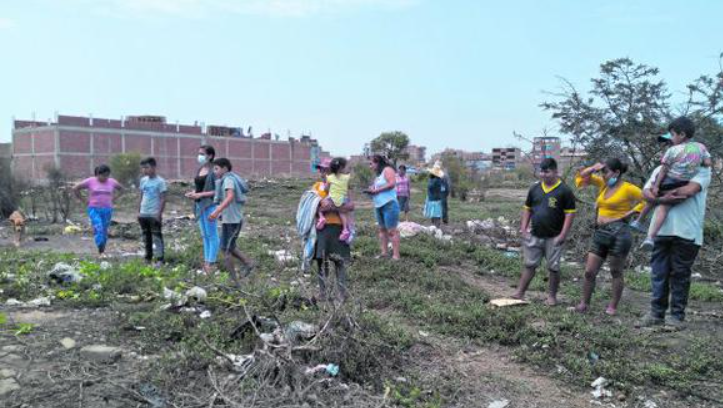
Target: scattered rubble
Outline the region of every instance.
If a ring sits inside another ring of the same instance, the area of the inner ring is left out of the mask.
[[[510,402],[509,400],[504,399],[502,400],[498,400],[493,402],[488,405],[488,408],[505,408],[509,406]]]
[[[338,375],[340,368],[337,364],[322,364],[314,367],[308,368],[304,371],[306,375],[310,375],[322,372],[326,372],[330,376],[334,377]]]
[[[298,261],[298,258],[289,251],[285,250],[278,250],[276,251],[268,251],[268,255],[274,257],[277,263],[282,264],[280,265],[285,265],[289,263]]]
[[[60,339],[60,344],[66,349],[72,349],[76,347],[76,342],[74,339],[66,337],[61,340]]]
[[[448,241],[448,242],[452,240],[452,236],[446,234],[440,229],[435,226],[426,227],[422,225],[412,222],[401,222],[398,226],[398,230],[401,238],[410,238],[418,235],[422,233],[432,236],[439,240]]]
[[[595,389],[591,393],[595,399],[602,399],[611,398],[613,395],[611,391],[605,389],[605,387],[609,385],[609,381],[603,377],[598,377],[592,384],[591,382],[591,387]]]
[[[8,299],[5,304],[6,306],[17,307],[49,307],[51,304],[51,297],[40,297],[35,299],[34,299],[27,302],[23,302],[13,298]]]
[[[122,352],[121,348],[102,345],[89,345],[80,349],[81,356],[88,360],[99,363],[113,363],[122,357]]]
[[[79,282],[83,279],[83,275],[79,271],[77,267],[68,264],[63,262],[58,262],[60,263],[55,264],[52,270],[48,272],[47,276],[54,281],[61,284],[68,283],[75,283]]]
[[[501,307],[505,307],[525,305],[530,304],[527,301],[518,299],[510,298],[501,298],[499,299],[494,299],[489,302],[491,306]]]

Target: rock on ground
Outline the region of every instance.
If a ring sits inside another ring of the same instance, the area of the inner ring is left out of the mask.
[[[80,349],[80,353],[85,359],[101,363],[111,363],[116,361],[120,358],[122,354],[121,348],[102,345],[89,345],[91,346],[86,346]]]

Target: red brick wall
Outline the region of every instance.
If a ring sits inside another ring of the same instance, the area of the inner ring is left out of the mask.
[[[199,145],[209,144],[215,147],[218,157],[227,157],[232,161],[235,170],[248,177],[263,176],[307,175],[312,174],[310,167],[310,147],[297,143],[290,144],[254,139],[223,137],[211,137],[199,138],[158,136],[154,137],[147,135],[116,132],[108,133],[100,131],[102,125],[107,129],[119,126],[120,121],[96,119],[93,127],[88,127],[87,131],[59,130],[59,142],[58,151],[60,164],[74,177],[87,177],[95,166],[108,163],[111,156],[122,152],[125,144],[125,152],[137,152],[143,156],[152,155],[159,161],[159,172],[165,177],[172,179],[191,179],[198,169],[196,158]],[[16,157],[16,170],[32,177],[41,179],[45,177],[43,166],[54,163],[55,145],[55,129],[25,133],[13,133],[13,144],[14,154],[31,153],[31,141],[34,140],[37,154],[47,153],[47,157],[37,157],[35,164],[36,173],[32,172],[33,165],[31,157]],[[84,123],[82,118],[64,116],[59,118],[62,122],[78,126]],[[77,156],[84,153],[90,154],[92,137],[94,156]],[[180,148],[181,158],[177,157]]]
[[[55,150],[55,132],[52,130],[45,131],[33,132],[35,151],[36,154],[41,153],[53,153]]]
[[[136,152],[142,155],[151,152],[151,138],[148,136],[137,135],[133,135],[125,134],[125,152]]]
[[[93,137],[93,150],[95,155],[102,154],[116,154],[122,151],[122,134],[95,133]]]
[[[32,153],[32,134],[26,133],[13,133],[13,154]]]
[[[196,158],[198,154],[199,147],[203,144],[201,140],[196,138],[189,138],[181,137],[179,139],[181,155],[183,157],[191,157]]]
[[[242,140],[232,139],[228,141],[229,149],[229,156],[236,158],[252,158],[252,140]]]
[[[47,168],[55,166],[55,161],[53,156],[37,156],[35,159],[35,170],[33,173],[33,179],[45,179],[46,175],[46,170]]]
[[[151,155],[158,157],[166,157],[170,156],[177,157],[178,155],[178,137],[154,137],[153,140],[153,145],[154,149]]]
[[[274,144],[271,146],[272,152],[272,158],[274,161],[281,160],[289,161],[291,157],[291,149],[290,145],[286,144]]]
[[[254,156],[253,156],[256,161],[261,160],[268,160],[270,157],[270,143],[261,141],[255,141],[254,152]]]
[[[80,179],[89,177],[93,175],[90,168],[91,162],[91,158],[86,156],[86,157],[74,155],[72,156],[65,156],[61,154],[59,157],[60,167],[68,177]]]
[[[61,115],[58,118],[58,124],[62,125],[71,126],[82,127],[86,127],[90,126],[90,119],[86,117],[69,116]]]
[[[60,147],[59,151],[62,153],[90,153],[90,141],[91,135],[87,132],[66,131],[61,130],[59,137]],[[36,143],[36,152],[37,150],[37,141]]]

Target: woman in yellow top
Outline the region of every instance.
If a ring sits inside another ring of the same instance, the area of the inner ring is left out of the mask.
[[[622,180],[622,176],[627,170],[627,164],[616,158],[610,158],[604,164],[598,163],[582,170],[576,175],[575,181],[578,188],[590,185],[597,187],[599,194],[596,201],[596,228],[586,262],[583,289],[583,294],[580,304],[574,308],[578,312],[584,313],[588,309],[594,289],[597,275],[603,263],[608,260],[612,278],[612,299],[606,309],[607,315],[615,315],[624,289],[624,282],[623,273],[626,259],[632,246],[632,237],[628,221],[632,216],[640,212],[644,206],[642,189],[628,182]]]

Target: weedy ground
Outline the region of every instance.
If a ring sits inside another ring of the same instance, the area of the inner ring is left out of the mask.
[[[465,226],[466,221],[506,217],[515,229],[520,210],[519,191],[490,191],[489,200],[477,203],[451,201],[450,243],[424,234],[402,240],[402,261],[375,258],[379,251],[370,203],[360,200],[357,213],[358,238],[353,245],[353,262],[350,268],[350,298],[345,304],[319,302],[315,270],[301,273],[296,262],[280,264],[271,253],[278,251],[300,252],[294,221],[298,199],[311,180],[254,182],[239,247],[260,263],[255,272],[236,289],[226,273],[200,274],[202,244],[180,185],[173,186],[165,226],[167,264],[158,268],[142,262],[133,210],[138,197],[128,196],[121,201],[108,259],[97,259],[80,207],[72,218],[86,227],[82,234],[63,235],[63,226],[31,223],[28,243],[20,250],[10,248],[7,227],[0,238],[0,365],[7,368],[0,381],[14,380],[18,389],[0,396],[4,407],[152,406],[199,407],[261,406],[410,407],[484,407],[495,400],[508,400],[513,407],[591,407],[590,383],[598,377],[607,377],[612,397],[598,402],[604,406],[641,407],[650,400],[662,407],[723,407],[723,296],[717,271],[696,269],[703,276],[692,284],[688,327],[682,331],[636,329],[633,324],[648,310],[650,279],[643,269],[646,254],[634,252],[626,278],[628,284],[619,315],[611,318],[602,312],[609,297],[609,275],[602,271],[591,312],[583,316],[566,311],[578,301],[591,212],[582,202],[579,219],[564,260],[561,306],[550,308],[543,304],[547,282],[542,268],[532,285],[529,306],[492,308],[488,300],[512,294],[522,262],[512,253],[500,251]],[[261,340],[258,334],[272,331],[266,325],[286,327],[295,320],[314,325],[318,333],[312,340],[280,345]],[[209,297],[192,309],[165,308],[164,288],[181,293],[195,286],[205,288]],[[123,356],[112,364],[89,361],[78,349],[91,343],[121,347]],[[81,282],[62,285],[49,282],[47,273],[58,261],[74,265],[84,277]],[[6,305],[8,299],[27,301],[43,297],[51,298],[51,307],[27,308]],[[424,197],[416,185],[410,221],[428,224],[420,215]],[[243,370],[233,369],[224,355],[253,355],[253,361]],[[304,373],[306,368],[331,363],[341,368],[337,376]],[[65,337],[75,339],[76,347],[65,349],[59,341]],[[201,318],[200,310],[211,312],[209,318]]]

